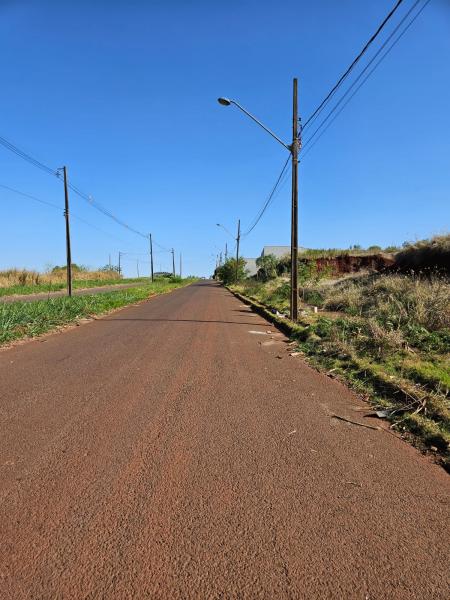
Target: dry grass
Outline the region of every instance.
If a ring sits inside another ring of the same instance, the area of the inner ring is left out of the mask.
[[[445,278],[434,276],[429,278],[396,274],[370,277],[356,281],[348,280],[331,287],[320,288],[324,298],[323,307],[330,310],[344,311],[351,314],[374,318],[380,323],[392,330],[401,328],[411,324],[424,327],[430,331],[436,331],[440,329],[450,327],[450,282]]]
[[[450,234],[435,236],[433,238],[404,244],[404,248],[395,256],[395,266],[402,271],[418,271],[435,270],[450,274]]]
[[[0,271],[0,288],[7,288],[17,286],[36,286],[44,284],[62,283],[66,281],[66,269],[58,269],[50,272],[42,273],[30,270],[13,268],[8,270]],[[91,280],[104,280],[119,279],[119,274],[115,271],[99,271],[75,270],[73,274],[75,279],[84,281]]]

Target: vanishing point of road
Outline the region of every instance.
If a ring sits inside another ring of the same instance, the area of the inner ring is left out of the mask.
[[[448,526],[450,481],[446,472],[386,429],[368,429],[331,417],[335,414],[371,425],[381,424],[357,411],[365,404],[341,384],[311,369],[300,357],[291,357],[286,338],[224,289],[210,282],[201,282],[70,329],[0,351],[0,597],[5,600],[90,599],[281,599],[442,600],[449,598]]]

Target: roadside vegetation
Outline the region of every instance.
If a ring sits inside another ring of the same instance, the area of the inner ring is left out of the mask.
[[[58,291],[66,288],[66,268],[57,266],[42,273],[24,269],[11,269],[0,271],[0,297],[14,295],[25,295]],[[85,267],[74,264],[72,266],[73,278],[72,285],[74,289],[84,289],[112,285],[132,283],[145,283],[149,277],[133,278],[123,278],[118,272],[117,268],[106,267],[96,270],[90,270]]]
[[[450,235],[405,246],[399,253],[398,269],[389,269],[383,272],[359,272],[338,277],[314,268],[314,263],[299,263],[300,299],[300,321],[295,327],[298,350],[304,354],[313,365],[347,381],[389,419],[397,430],[414,433],[420,441],[448,458],[450,437],[450,280],[446,267],[450,264]],[[290,292],[289,274],[278,275],[279,269],[268,260],[270,268],[259,273],[259,279],[243,279],[229,287],[268,308],[285,320],[288,313]]]
[[[152,283],[147,282],[125,290],[119,290],[110,292],[69,297],[61,297],[31,302],[22,302],[0,303],[0,345],[22,338],[38,336],[60,326],[75,322],[81,319],[105,313],[110,311],[156,295],[165,293],[193,282],[194,278],[182,279],[178,278],[161,278]]]

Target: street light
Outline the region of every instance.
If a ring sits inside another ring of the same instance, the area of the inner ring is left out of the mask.
[[[218,102],[224,106],[234,105],[267,132],[290,152],[292,159],[292,198],[291,221],[291,293],[290,316],[293,321],[297,321],[298,315],[298,275],[297,271],[298,253],[298,155],[300,143],[298,136],[298,120],[297,79],[293,78],[293,110],[292,133],[292,143],[289,145],[284,142],[273,132],[260,121],[237,102],[237,101],[223,97],[218,98]]]
[[[229,235],[234,239],[235,239],[232,233],[223,225],[219,223],[215,224],[219,227],[220,227]]]

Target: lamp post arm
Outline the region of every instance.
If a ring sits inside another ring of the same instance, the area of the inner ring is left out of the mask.
[[[230,103],[233,104],[243,112],[268,133],[276,140],[288,150],[291,152],[291,147],[284,142],[273,132],[254,116],[243,107],[237,102],[233,100],[230,100]]]

